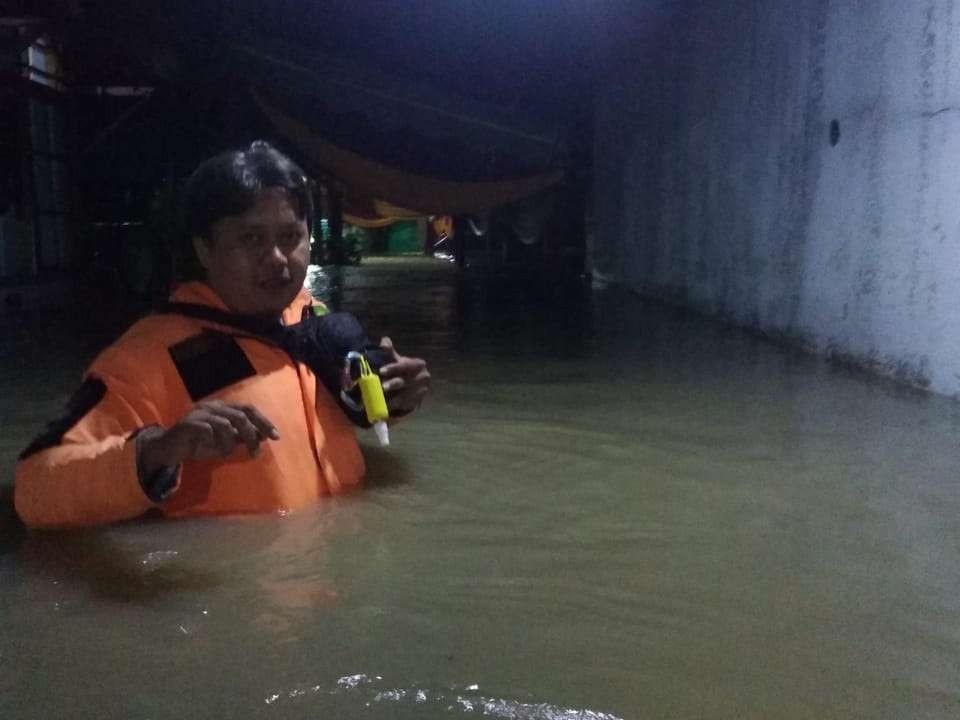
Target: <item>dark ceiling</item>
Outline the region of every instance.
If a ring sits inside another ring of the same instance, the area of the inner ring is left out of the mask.
[[[153,183],[171,160],[189,168],[199,155],[270,133],[245,122],[256,115],[238,107],[234,89],[245,82],[272,89],[301,108],[298,114],[328,139],[378,161],[431,176],[465,178],[512,177],[586,162],[592,147],[591,121],[595,91],[607,80],[604,71],[610,61],[654,44],[681,0],[309,0],[0,0],[0,23],[47,33],[61,46],[68,84],[89,100],[74,105],[83,157],[90,174],[104,176],[116,185],[122,168],[124,183]],[[146,86],[156,88],[149,105],[134,98],[112,98],[88,93],[102,86]]]
[[[641,42],[672,5],[665,0],[398,0],[173,0],[150,2],[123,0],[7,0],[4,15],[17,13],[42,15],[69,36],[85,62],[72,64],[82,82],[140,82],[144,84],[196,71],[216,62],[224,42],[280,49],[284,57],[310,66],[326,55],[416,82],[422,82],[447,93],[553,119],[565,116],[571,104],[584,102],[601,79],[598,75],[605,55],[619,45]]]

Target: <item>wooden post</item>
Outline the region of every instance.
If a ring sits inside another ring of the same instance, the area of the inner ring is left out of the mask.
[[[418,243],[422,246],[424,255],[431,258],[433,254],[433,248],[430,233],[430,224],[426,217],[421,217],[416,220],[417,226],[417,231]]]
[[[329,206],[328,224],[330,235],[330,242],[331,258],[334,264],[343,265],[346,261],[346,254],[344,246],[343,231],[343,189],[336,184],[328,185]]]
[[[458,228],[458,217],[451,217],[451,230],[454,256],[456,264],[459,269],[463,269],[466,264],[466,252],[465,233],[464,228]],[[466,223],[460,223],[462,226]]]

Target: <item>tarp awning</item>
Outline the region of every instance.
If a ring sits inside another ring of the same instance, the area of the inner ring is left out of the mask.
[[[447,214],[452,215],[478,213],[531,196],[559,182],[565,176],[562,170],[525,177],[492,181],[454,181],[417,175],[370,160],[326,141],[312,131],[306,124],[284,112],[262,92],[253,90],[255,101],[278,134],[289,142],[313,168],[338,180],[346,187],[348,214],[358,219],[385,225],[388,220]]]

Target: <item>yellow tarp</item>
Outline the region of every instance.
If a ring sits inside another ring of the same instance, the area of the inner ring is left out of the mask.
[[[289,116],[269,101],[263,93],[253,91],[255,100],[275,129],[293,145],[316,168],[336,178],[346,186],[348,215],[358,220],[388,224],[394,220],[444,214],[455,215],[477,213],[530,196],[559,182],[563,176],[563,171],[500,181],[466,182],[449,181],[412,174],[376,162],[324,141],[301,122]],[[363,208],[363,212],[348,212],[354,208]],[[351,218],[346,216],[347,221],[356,224]]]
[[[378,218],[368,218],[352,214],[344,211],[343,216],[344,221],[352,225],[364,228],[371,229],[382,228],[391,225],[395,222],[405,219],[391,216]]]

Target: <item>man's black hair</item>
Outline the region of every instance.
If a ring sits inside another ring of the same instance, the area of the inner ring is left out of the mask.
[[[225,152],[203,162],[194,172],[186,183],[183,193],[183,222],[182,245],[178,260],[177,274],[181,280],[202,278],[202,271],[193,251],[192,238],[199,237],[209,240],[212,226],[222,218],[241,214],[254,206],[259,192],[269,189],[281,189],[286,192],[298,218],[307,222],[308,231],[312,231],[314,208],[310,182],[301,168],[289,158],[264,141],[255,141],[247,149]]]

